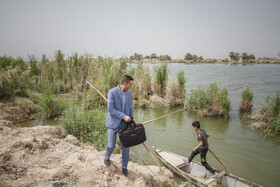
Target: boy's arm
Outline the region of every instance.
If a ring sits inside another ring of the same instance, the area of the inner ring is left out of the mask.
[[[198,140],[198,145],[193,149],[193,153],[194,152],[198,149],[203,146],[203,141],[202,140]]]
[[[211,135],[206,132],[207,139],[209,136]]]

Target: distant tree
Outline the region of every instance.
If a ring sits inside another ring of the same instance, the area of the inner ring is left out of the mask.
[[[244,61],[248,59],[249,57],[247,53],[245,52],[241,54],[241,58],[243,62]]]
[[[237,51],[235,54],[234,60],[238,61],[240,58],[239,53]]]
[[[159,60],[171,60],[171,57],[168,55],[160,55],[159,58]]]
[[[251,56],[250,54],[248,58],[254,60],[255,60],[255,57],[252,53]]]
[[[192,60],[193,59],[193,55],[189,53],[187,53],[184,58],[186,60]]]
[[[158,59],[158,56],[154,53],[150,56],[151,58],[152,59]]]
[[[230,53],[229,51],[229,56],[231,60],[234,60],[235,54],[232,50]]]
[[[231,51],[230,53],[229,51],[229,56],[231,60],[236,61],[238,61],[240,58],[239,54],[240,55],[238,52],[235,52]]]
[[[130,57],[130,60],[134,60],[138,61],[143,60],[143,56],[141,54],[135,53],[134,54],[134,55]]]
[[[198,58],[199,61],[202,61],[203,59],[202,55],[201,57],[200,55]]]
[[[255,56],[252,54],[249,55],[245,52],[241,54],[241,57],[242,61],[251,60],[255,60]]]
[[[150,57],[152,56],[148,56],[148,55],[143,58],[148,59],[152,58]]]

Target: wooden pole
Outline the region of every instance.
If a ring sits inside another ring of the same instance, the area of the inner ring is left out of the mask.
[[[164,173],[163,169],[161,168],[159,164],[154,157],[148,148],[144,143],[142,143],[150,155],[156,163],[158,167],[159,167],[161,171],[168,180],[169,184],[173,187],[173,185],[170,180],[168,176]]]
[[[143,143],[142,143],[150,155],[156,163],[158,167],[159,167],[161,171],[167,179],[170,185],[173,187],[173,185],[170,180],[168,176],[164,173],[163,169],[161,168],[159,164],[150,151],[147,146]],[[108,102],[108,101],[99,90],[98,90],[91,84],[87,81],[86,81],[93,89],[94,87],[94,91],[95,89],[100,95],[101,96],[105,99],[106,102]]]
[[[160,119],[168,116],[173,114],[177,113],[186,109],[186,107],[183,108],[174,112],[172,112],[163,116],[150,120],[142,123],[144,125],[149,123]]]
[[[223,163],[214,153],[213,151],[209,149],[209,151],[220,163],[227,171],[228,173],[233,174],[231,172]],[[193,131],[192,134],[194,135],[197,139],[197,137]]]
[[[93,86],[90,82],[86,81],[94,90],[98,92],[101,97],[107,102],[108,102],[106,97],[104,97],[102,93]]]

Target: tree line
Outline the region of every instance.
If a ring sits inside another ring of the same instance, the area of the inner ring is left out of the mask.
[[[254,63],[257,61],[255,60],[265,61],[265,63],[267,63],[272,59],[276,60],[278,64],[280,62],[278,59],[270,58],[265,57],[257,59],[256,58],[254,54],[249,54],[246,52],[241,53],[232,51],[230,51],[228,55],[229,59],[227,58],[221,61],[224,62],[230,62],[228,61],[235,62],[239,62],[240,60],[244,63]],[[137,53],[132,54],[129,58],[125,58],[131,61],[172,61],[177,62],[178,60],[174,59],[169,55],[157,55],[156,53],[152,53],[151,55],[144,56],[144,55]],[[201,56],[187,52],[184,56],[183,61],[199,62],[217,62],[217,60],[215,59],[206,59]],[[280,55],[278,55],[279,56],[280,58]]]

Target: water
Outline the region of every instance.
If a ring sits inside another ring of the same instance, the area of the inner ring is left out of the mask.
[[[250,126],[251,122],[243,119],[239,111],[239,105],[242,91],[249,87],[254,95],[254,108],[257,109],[265,100],[266,96],[274,96],[277,91],[280,91],[280,65],[263,64],[259,65],[233,65],[199,64],[195,65],[175,64],[168,64],[169,76],[169,81],[175,80],[177,74],[180,70],[184,71],[187,78],[186,87],[188,93],[199,85],[207,86],[211,83],[215,81],[221,86],[227,88],[231,102],[230,118],[226,119],[220,118],[210,118],[200,117],[193,113],[186,111],[180,112],[157,121],[145,125],[147,140],[145,143],[152,151],[152,146],[156,146],[173,152],[181,155],[188,156],[193,148],[198,144],[192,133],[193,129],[191,123],[195,120],[201,121],[201,128],[206,130],[210,134],[209,141],[210,148],[230,170],[233,174],[265,186],[280,186],[280,137],[269,138],[265,138],[263,132],[259,130],[252,130]],[[161,116],[179,109],[181,107],[169,109],[162,107],[156,107],[147,109],[134,109],[134,115],[136,122],[144,122]],[[155,164],[143,145],[139,145],[131,148],[131,159],[144,164]],[[208,163],[213,167],[225,170],[217,160],[208,152],[207,157]],[[147,65],[152,71],[154,65]],[[199,155],[194,159],[199,161]],[[44,121],[41,125],[45,125]]]
[[[195,65],[175,64],[168,64],[169,76],[175,80],[177,74],[180,70],[184,71],[187,78],[186,87],[188,93],[199,85],[207,86],[213,82],[217,82],[222,87],[227,88],[231,102],[230,119],[205,118],[197,116],[196,114],[185,111],[151,123],[145,126],[147,135],[146,145],[150,148],[154,145],[181,155],[188,156],[193,148],[198,144],[192,133],[193,129],[191,123],[195,120],[199,120],[202,126],[210,135],[209,142],[211,150],[217,155],[233,174],[265,186],[280,186],[280,138],[265,138],[263,132],[259,130],[252,130],[250,126],[251,122],[243,119],[239,111],[239,105],[241,101],[241,94],[248,86],[254,94],[254,109],[256,109],[264,103],[267,96],[274,96],[277,91],[280,91],[280,65],[269,65],[265,64],[259,65],[229,65],[199,64]],[[170,112],[178,110],[179,108],[168,109],[160,108],[154,109],[143,109],[135,110],[134,114],[137,121],[142,122],[150,120]],[[132,148],[132,154],[139,162],[143,162],[149,164],[154,163],[142,145]],[[208,152],[207,157],[208,163],[212,166],[220,169],[225,170],[217,160]],[[195,159],[199,161],[199,155]]]

